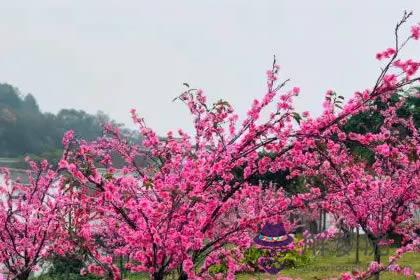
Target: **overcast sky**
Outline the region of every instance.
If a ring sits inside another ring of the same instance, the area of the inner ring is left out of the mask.
[[[282,78],[292,78],[290,85],[300,86],[302,91],[296,106],[299,111],[308,110],[315,113],[321,112],[321,99],[326,89],[333,89],[345,96],[371,86],[381,66],[374,58],[376,52],[393,45],[393,28],[405,9],[416,12],[408,26],[420,21],[420,0],[405,0],[299,1],[293,0],[183,1],[124,1],[90,0],[70,1],[46,0],[18,1],[0,0],[0,81],[16,85],[23,94],[33,93],[43,111],[56,112],[62,108],[84,109],[92,114],[101,109],[119,122],[130,123],[129,109],[134,108],[160,133],[173,129],[190,127],[190,119],[182,105],[170,101],[183,90],[182,83],[187,82],[193,86],[203,88],[211,100],[222,98],[229,100],[241,114],[245,113],[252,99],[263,96],[265,89],[265,72],[270,66],[275,53],[282,70]],[[420,43],[407,49],[405,56],[420,58]]]

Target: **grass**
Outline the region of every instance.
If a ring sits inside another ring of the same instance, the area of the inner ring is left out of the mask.
[[[286,276],[295,278],[299,278],[303,280],[313,280],[337,277],[343,272],[357,270],[365,270],[374,257],[371,255],[366,255],[363,249],[361,249],[359,255],[360,263],[356,265],[355,262],[355,251],[354,249],[347,255],[339,257],[332,254],[326,254],[324,257],[319,255],[314,257],[311,263],[301,267],[285,269],[275,276],[264,273],[244,274],[238,274],[236,279],[241,280],[274,280],[279,276]],[[402,266],[410,266],[415,272],[420,272],[420,253],[407,253],[397,262]],[[411,279],[396,274],[387,272],[381,274],[381,280],[402,279]],[[145,274],[131,274],[129,275],[125,275],[124,279],[131,280],[146,280],[150,278]],[[387,263],[389,255],[393,254],[395,249],[390,249],[387,253],[382,256],[383,263]],[[165,279],[177,279],[175,275],[171,275]],[[50,278],[42,278],[42,280],[50,280]]]
[[[295,278],[299,278],[303,280],[313,280],[337,277],[343,272],[357,270],[365,270],[372,259],[371,255],[366,256],[362,252],[360,255],[360,263],[356,265],[355,262],[355,249],[348,255],[340,257],[328,255],[330,256],[318,256],[314,258],[313,262],[302,267],[285,269],[275,276],[267,274],[241,274],[237,276],[237,280],[249,280],[254,279],[256,280],[275,279],[279,276],[286,276]],[[420,254],[408,253],[402,257],[398,263],[402,266],[410,266],[415,271],[420,271]],[[381,274],[381,279],[385,280],[398,279],[408,279],[405,277],[392,273],[388,272]],[[382,256],[384,261],[388,260],[388,256]]]
[[[238,274],[236,278],[238,280],[274,280],[279,276],[286,276],[295,278],[299,278],[303,280],[313,280],[337,277],[343,272],[357,270],[365,270],[372,260],[373,256],[364,254],[363,250],[360,250],[359,257],[360,263],[356,265],[355,262],[355,250],[351,250],[350,254],[341,257],[337,257],[332,255],[320,256],[316,256],[310,264],[301,267],[285,269],[277,275],[270,275],[266,273],[244,274]],[[408,253],[401,258],[398,263],[402,266],[410,266],[415,271],[420,272],[420,254]],[[381,280],[404,279],[411,279],[392,273],[387,272],[381,274]],[[145,275],[130,275],[125,279],[134,280],[145,280],[149,278]],[[388,255],[392,254],[394,250],[390,249],[388,254],[381,256],[385,263],[388,259]]]
[[[246,274],[238,274],[236,278],[238,280],[274,280],[279,276],[286,276],[295,278],[299,278],[303,280],[313,280],[337,277],[343,272],[355,270],[365,270],[372,259],[371,255],[366,255],[362,252],[360,252],[360,262],[357,266],[355,263],[355,249],[349,255],[338,257],[330,255],[328,256],[315,256],[313,262],[302,267],[285,269],[275,276],[264,273]],[[403,256],[398,263],[402,266],[410,266],[415,271],[420,271],[420,254],[410,253]],[[380,275],[382,280],[403,279],[411,279],[396,274],[387,272]],[[125,278],[131,280],[143,280],[150,279],[145,275],[130,275]],[[384,261],[387,261],[388,257],[386,255],[382,257]],[[169,277],[169,279],[177,279],[173,278]]]

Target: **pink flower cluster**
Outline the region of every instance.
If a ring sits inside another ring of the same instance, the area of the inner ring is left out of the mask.
[[[393,56],[396,54],[396,50],[393,48],[389,48],[385,50],[385,51],[377,53],[376,55],[376,59],[380,60],[392,57]]]
[[[420,38],[420,23],[419,23],[416,25],[411,27],[411,33],[412,37],[416,40],[419,40]]]

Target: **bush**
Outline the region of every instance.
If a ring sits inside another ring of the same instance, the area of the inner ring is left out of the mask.
[[[312,261],[312,257],[308,251],[303,250],[303,246],[299,242],[298,240],[294,240],[295,245],[293,250],[283,251],[278,251],[273,258],[275,267],[282,267],[289,268],[293,267],[294,268],[306,265]],[[245,251],[244,256],[243,263],[254,269],[256,272],[260,270],[258,263],[259,259],[263,257],[268,257],[270,252],[266,249],[257,248],[253,246]]]
[[[71,255],[72,256],[57,256],[52,259],[52,266],[47,273],[37,278],[37,280],[57,280],[61,279],[72,280],[95,280],[100,278],[91,275],[85,276],[80,275],[80,271],[84,266],[83,260],[79,257]]]

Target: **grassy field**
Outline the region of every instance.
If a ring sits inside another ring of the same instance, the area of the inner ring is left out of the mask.
[[[340,257],[332,255],[318,256],[313,257],[312,262],[304,266],[296,268],[289,268],[282,271],[276,276],[262,273],[246,274],[238,274],[236,279],[241,280],[274,280],[279,276],[286,276],[295,278],[299,278],[303,280],[313,280],[337,277],[343,272],[357,270],[365,270],[370,262],[372,261],[373,256],[364,254],[363,250],[361,250],[359,255],[360,263],[356,265],[355,262],[355,250],[353,249],[350,254]],[[402,266],[410,266],[415,272],[420,272],[420,254],[410,253],[403,256],[398,263]],[[380,278],[386,280],[397,279],[414,279],[414,277],[408,278],[392,273],[383,273]],[[133,280],[145,280],[149,279],[147,275],[135,274],[124,275],[124,279]],[[390,249],[388,253],[382,256],[382,261],[387,262],[388,256],[393,253],[394,249]],[[176,275],[166,277],[166,279],[175,280],[177,279]],[[37,279],[48,280],[52,279],[48,277],[41,277]]]
[[[249,280],[253,279],[257,280],[270,279],[276,279],[279,275],[303,279],[301,280],[312,279],[312,280],[330,278],[338,276],[343,272],[348,271],[366,269],[367,265],[371,262],[373,256],[366,256],[361,253],[360,260],[360,264],[356,265],[355,262],[355,254],[354,250],[351,254],[342,257],[328,256],[319,256],[315,257],[312,263],[305,266],[293,269],[294,268],[282,270],[278,276],[272,276],[268,274],[260,274],[252,275],[244,274],[236,276],[238,280]],[[409,253],[405,255],[399,262],[400,265],[405,266],[410,266],[415,271],[420,272],[420,254]],[[381,279],[407,279],[407,278],[391,273],[381,274]],[[387,260],[386,256],[382,257]]]
[[[372,260],[372,255],[366,255],[362,252],[360,252],[360,262],[357,266],[355,263],[355,249],[350,254],[342,257],[331,256],[316,256],[311,263],[302,267],[286,269],[282,271],[277,275],[263,274],[264,273],[254,274],[238,274],[236,279],[241,280],[274,280],[279,276],[286,276],[295,278],[299,278],[303,280],[313,280],[337,277],[343,272],[355,270],[365,270],[368,265]],[[420,254],[409,253],[403,256],[403,257],[398,263],[402,266],[410,266],[415,271],[420,272]],[[386,280],[397,279],[411,279],[392,273],[382,273],[380,278]],[[149,277],[141,275],[130,275],[125,279],[136,280],[145,280]],[[386,255],[382,257],[386,262],[388,258]],[[172,279],[172,277],[168,277],[168,279]],[[391,254],[392,250],[388,252]],[[173,279],[177,279],[174,276]]]

